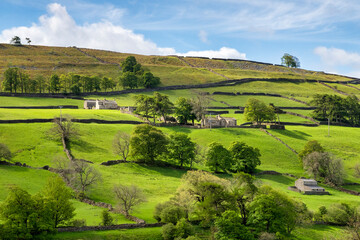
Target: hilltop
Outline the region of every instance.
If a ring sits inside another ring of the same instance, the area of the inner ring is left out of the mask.
[[[280,65],[243,60],[231,59],[220,59],[216,58],[212,59],[197,57],[157,56],[149,56],[90,49],[79,48],[75,47],[53,47],[29,45],[16,46],[8,44],[0,44],[0,80],[3,76],[3,72],[9,67],[17,67],[22,69],[32,77],[39,75],[43,75],[48,78],[52,73],[62,74],[71,72],[79,74],[90,75],[96,75],[110,77],[117,79],[121,68],[120,65],[130,55],[135,56],[138,62],[155,75],[161,78],[162,86],[210,83],[232,79],[251,78],[281,78],[307,80],[342,81],[349,81],[354,80],[354,78],[301,69],[284,67]]]

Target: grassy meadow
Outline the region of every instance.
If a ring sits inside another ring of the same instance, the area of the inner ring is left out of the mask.
[[[282,107],[306,107],[306,104],[279,97],[261,96],[243,96],[211,95],[214,91],[232,92],[273,93],[295,98],[309,103],[315,94],[341,94],[319,83],[306,82],[307,79],[313,79],[345,82],[348,78],[300,69],[292,69],[243,61],[229,61],[193,58],[184,58],[185,62],[174,56],[149,56],[135,55],[137,61],[156,76],[161,77],[162,86],[185,84],[198,84],[222,81],[227,79],[208,70],[211,69],[232,79],[250,78],[283,78],[305,80],[299,83],[288,81],[271,82],[267,81],[255,81],[232,86],[185,90],[169,90],[160,92],[169,96],[170,100],[175,103],[178,97],[193,98],[200,92],[208,92],[209,106],[225,107],[229,106],[243,106],[250,97]],[[135,184],[143,190],[147,200],[136,208],[132,214],[151,223],[156,222],[152,214],[157,203],[169,200],[180,185],[184,170],[143,165],[131,162],[110,166],[99,165],[104,161],[121,159],[112,152],[112,141],[118,131],[131,133],[135,125],[127,124],[86,124],[74,123],[80,133],[78,137],[70,141],[70,147],[73,155],[77,158],[92,161],[94,166],[102,175],[102,181],[90,189],[88,195],[91,199],[116,205],[113,188],[116,184]],[[82,74],[104,76],[118,78],[120,71],[116,64],[121,64],[130,54],[88,49],[80,49],[91,55],[87,56],[75,48],[67,48],[36,46],[15,47],[7,44],[1,44],[0,83],[8,66],[19,66],[32,77],[41,74],[49,76],[53,73],[61,74],[71,72]],[[282,144],[258,129],[230,128],[202,129],[178,127],[162,127],[161,130],[168,135],[175,132],[187,133],[193,141],[205,148],[212,142],[219,142],[228,148],[233,141],[241,141],[259,149],[261,153],[259,171],[274,171],[307,177],[296,154]],[[53,160],[57,157],[65,157],[61,142],[50,137],[49,132],[53,123],[33,123],[29,124],[0,124],[0,142],[6,144],[13,154],[13,162],[25,163],[33,167],[54,166]],[[354,166],[358,163],[360,131],[356,128],[331,126],[329,138],[327,126],[312,127],[298,126],[286,126],[286,130],[267,130],[299,152],[309,140],[318,140],[327,151],[344,160],[347,182],[360,182],[354,175]],[[6,97],[0,96],[0,106],[50,106],[75,105],[80,109],[62,109],[62,114],[81,119],[92,118],[106,120],[140,120],[132,116],[113,110],[83,110],[83,100],[55,98]],[[294,185],[295,178],[285,176],[257,175],[259,181],[302,201],[313,211],[324,205],[328,207],[335,203],[346,202],[355,206],[360,205],[360,198],[323,186],[332,194],[327,196],[314,196],[304,195],[288,190],[288,186]],[[0,203],[7,197],[9,186],[18,185],[33,194],[39,193],[45,185],[48,178],[56,174],[44,170],[0,165]],[[162,238],[160,228],[71,233],[59,233],[53,239],[145,239],[154,240]],[[297,227],[293,233],[294,239],[304,240],[340,237],[346,234],[344,228],[331,226],[313,225]],[[52,118],[60,115],[60,109],[10,109],[0,108],[0,120],[13,119]],[[88,205],[72,199],[76,212],[76,219],[86,219],[87,225],[99,225],[101,208]],[[106,96],[107,99],[115,99],[119,106],[134,106],[136,93]],[[358,85],[346,85],[331,83],[330,86],[348,94],[360,96]],[[286,122],[313,123],[303,118],[286,114],[280,114],[280,121]],[[233,109],[229,109],[229,113],[221,116],[237,118],[238,124],[245,123],[244,114],[235,114]],[[288,111],[310,116],[312,111],[292,109]],[[114,214],[117,223],[130,223],[123,216]],[[197,163],[195,168],[207,170],[205,164]],[[360,191],[360,186],[345,186],[349,189]],[[105,98],[94,93],[88,99]],[[99,57],[109,63],[103,63],[91,56]],[[230,178],[226,173],[218,176]],[[153,92],[145,92],[144,95],[153,95]]]

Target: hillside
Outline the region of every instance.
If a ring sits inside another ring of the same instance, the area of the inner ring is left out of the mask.
[[[353,79],[350,78],[300,69],[296,69],[265,63],[260,63],[251,61],[224,59],[211,59],[190,57],[162,56],[148,56],[88,49],[82,49],[74,47],[52,47],[29,45],[15,46],[7,44],[0,44],[0,80],[3,76],[3,72],[9,67],[18,67],[22,69],[32,77],[39,75],[43,75],[48,78],[52,73],[62,74],[70,72],[92,76],[95,75],[111,77],[115,79],[119,76],[120,66],[127,56],[132,55],[136,57],[137,61],[152,72],[156,76],[160,77],[163,86],[179,85],[186,84],[198,84],[216,82],[230,79],[253,78],[278,78],[299,79],[304,80],[308,79],[334,81],[348,81]]]
[[[260,184],[267,184],[287,195],[304,202],[311,211],[316,211],[321,206],[330,207],[333,203],[345,202],[354,206],[360,205],[359,197],[338,190],[326,185],[322,185],[332,195],[320,196],[303,195],[286,189],[299,177],[309,177],[308,173],[304,171],[295,152],[300,152],[309,140],[318,140],[325,149],[343,160],[346,174],[344,182],[355,184],[342,186],[348,189],[359,191],[360,179],[354,175],[355,167],[358,163],[360,148],[358,142],[360,135],[359,128],[338,126],[330,126],[331,137],[328,137],[328,126],[320,124],[311,118],[314,107],[310,104],[315,94],[328,94],[344,97],[352,95],[360,98],[360,90],[356,79],[305,70],[248,61],[167,56],[152,56],[134,55],[139,63],[161,78],[162,87],[177,85],[192,85],[235,80],[220,86],[212,86],[189,89],[173,89],[159,88],[157,91],[168,96],[174,104],[179,97],[191,98],[200,93],[209,100],[208,111],[228,111],[221,116],[237,118],[238,125],[246,123],[242,110],[249,98],[256,98],[268,104],[272,103],[286,112],[279,114],[280,121],[284,123],[286,130],[267,130],[273,137],[258,129],[252,128],[223,128],[207,129],[173,126],[159,127],[167,136],[176,132],[185,133],[202,148],[206,148],[210,143],[217,141],[228,147],[235,141],[241,141],[260,150],[261,164],[256,171],[275,171],[283,175],[257,175]],[[18,162],[32,167],[27,167],[0,165],[0,203],[5,200],[9,186],[18,185],[33,194],[38,193],[46,183],[47,179],[57,174],[41,169],[45,166],[55,167],[54,159],[65,156],[61,142],[50,138],[48,133],[52,126],[51,122],[21,123],[10,122],[15,120],[50,119],[61,116],[59,106],[72,105],[75,109],[61,109],[62,115],[70,115],[77,119],[93,119],[107,121],[143,121],[137,117],[115,110],[82,110],[84,99],[104,98],[104,94],[92,92],[73,99],[60,95],[55,98],[45,95],[37,97],[18,94],[14,96],[0,96],[0,143],[5,143],[13,154],[12,162]],[[70,142],[70,148],[76,158],[91,161],[102,176],[102,182],[92,187],[87,196],[93,200],[115,205],[116,201],[112,191],[115,184],[135,184],[143,190],[148,201],[140,205],[132,214],[150,223],[156,223],[153,214],[156,205],[170,199],[182,182],[181,177],[186,173],[185,169],[163,167],[140,164],[132,162],[108,166],[101,165],[102,162],[122,159],[112,150],[112,141],[118,131],[131,133],[136,125],[132,124],[86,123],[75,123],[80,136]],[[3,43],[0,47],[0,79],[3,78],[3,72],[10,66],[20,67],[32,77],[41,74],[45,76],[72,72],[91,76],[96,75],[117,78],[120,73],[120,65],[129,54],[87,49],[35,46],[17,47]],[[76,239],[85,237],[89,239],[114,239],[120,236],[133,236],[129,239],[161,239],[161,228],[154,228],[89,232],[83,235],[79,233],[62,233],[57,235],[57,239]],[[324,239],[343,236],[345,232],[343,227],[323,225],[304,225],[296,228],[292,235],[293,239]],[[73,199],[76,210],[76,219],[86,219],[86,224],[93,226],[100,224],[101,207],[92,206]],[[115,93],[106,93],[106,99],[115,99],[119,106],[131,106],[135,104],[134,96],[141,94],[153,96],[152,89],[142,92],[133,91],[121,92],[122,88],[117,88]],[[132,223],[122,215],[112,213],[117,224]],[[195,164],[196,169],[210,170],[202,161]],[[55,109],[38,109],[33,107],[51,106]],[[219,174],[224,178],[232,178],[227,174]],[[206,230],[202,238],[207,240]],[[279,138],[283,143],[274,138]]]

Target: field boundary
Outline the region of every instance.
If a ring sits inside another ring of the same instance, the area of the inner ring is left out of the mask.
[[[115,121],[110,120],[90,119],[72,119],[73,122],[82,123],[89,123],[108,124],[141,124],[144,123],[139,121],[125,120],[113,120]],[[54,119],[52,118],[50,119],[26,119],[6,120],[0,120],[0,124],[6,124],[25,123],[46,123],[53,122]],[[65,118],[62,119],[65,120]]]
[[[57,231],[60,232],[73,232],[92,231],[102,231],[107,230],[126,229],[143,228],[156,227],[160,227],[164,225],[163,223],[152,223],[148,224],[144,223],[146,224],[124,224],[105,226],[94,226],[74,227],[69,227],[57,228]]]

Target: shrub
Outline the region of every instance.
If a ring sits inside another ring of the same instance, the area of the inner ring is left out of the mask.
[[[174,239],[175,235],[176,229],[174,225],[175,224],[169,223],[165,225],[162,228],[162,235],[164,240],[170,240]]]
[[[343,225],[347,225],[353,217],[355,213],[355,209],[349,205],[345,203],[340,203],[342,204],[334,204],[330,207],[326,216],[326,221],[331,222],[337,224]]]
[[[69,223],[71,224],[70,225],[74,227],[82,227],[86,226],[86,219],[75,219]]]
[[[276,235],[273,233],[264,232],[262,233],[261,233],[258,239],[259,240],[276,240]]]
[[[112,225],[113,223],[113,217],[112,217],[107,209],[105,209],[102,211],[101,220],[101,225],[106,226]]]
[[[185,218],[181,218],[176,225],[176,229],[175,234],[177,238],[186,238],[194,234],[194,229],[192,225],[188,222],[187,222]]]
[[[184,208],[177,206],[171,205],[169,206],[168,206],[162,210],[160,215],[161,221],[161,222],[166,223],[171,223],[175,224],[181,219],[186,217],[186,213],[184,209]]]

